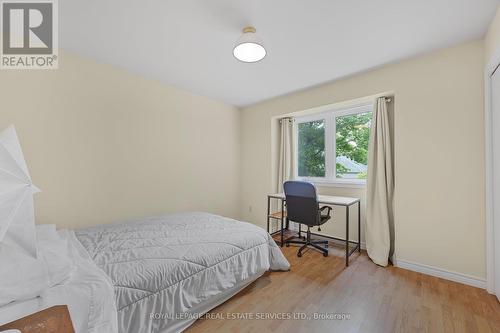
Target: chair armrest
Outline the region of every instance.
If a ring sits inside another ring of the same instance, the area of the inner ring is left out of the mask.
[[[326,208],[327,210],[327,214],[325,215],[329,216],[330,216],[330,215],[332,208],[329,206],[322,206],[324,207],[320,207],[319,209],[322,213]]]

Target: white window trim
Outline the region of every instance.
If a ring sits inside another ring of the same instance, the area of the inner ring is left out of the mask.
[[[294,173],[296,179],[311,182],[319,186],[336,187],[365,188],[366,184],[366,179],[348,179],[336,178],[336,140],[330,140],[330,138],[336,138],[336,118],[338,117],[362,113],[373,112],[373,103],[366,103],[349,107],[338,108],[334,108],[317,113],[295,118],[293,130],[295,134],[294,137],[294,155],[296,159],[294,163]],[[325,177],[300,177],[298,174],[298,124],[324,119],[325,127]]]

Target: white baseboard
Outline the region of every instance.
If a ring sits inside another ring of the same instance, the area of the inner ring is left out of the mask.
[[[433,276],[452,281],[472,286],[484,289],[486,288],[486,279],[451,271],[443,269],[428,265],[416,263],[400,259],[394,259],[393,265],[400,268],[405,269],[424,274]]]

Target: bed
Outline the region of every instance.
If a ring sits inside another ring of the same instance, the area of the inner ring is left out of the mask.
[[[72,264],[71,273],[66,269],[67,278],[42,292],[39,297],[13,302],[0,307],[0,325],[61,303],[68,306],[76,333],[157,332],[181,332],[206,312],[232,297],[268,270],[289,270],[289,264],[279,248],[267,232],[254,225],[215,215],[199,212],[175,214],[117,224],[112,224],[77,230],[60,230],[48,240],[52,246],[60,241],[65,247],[64,254]],[[44,256],[44,260],[50,264],[56,262],[59,270],[64,266],[59,258]],[[49,228],[55,230],[55,226],[36,226],[38,239],[41,230]],[[43,253],[45,244],[39,241],[38,252]]]
[[[76,333],[92,333],[181,332],[202,315],[231,297],[268,270],[289,270],[289,264],[272,238],[266,231],[254,225],[206,213],[182,213],[72,231],[68,230],[57,231],[55,225],[35,225],[33,194],[40,190],[32,183],[15,129],[12,125],[0,134],[0,325],[10,322],[55,305],[67,305]]]
[[[274,241],[266,231],[254,225],[206,213],[197,212],[176,214],[118,224],[106,225],[74,231],[75,237],[93,260],[110,278],[114,287],[116,304],[118,313],[118,332],[180,332],[189,326],[201,315],[225,301],[241,290],[268,270],[289,270],[289,264]]]

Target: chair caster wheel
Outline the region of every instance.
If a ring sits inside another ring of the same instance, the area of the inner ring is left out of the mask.
[[[299,257],[302,257],[302,253],[298,252],[300,253],[297,253],[298,258]]]
[[[325,257],[328,257],[328,253],[323,253],[324,258]]]

